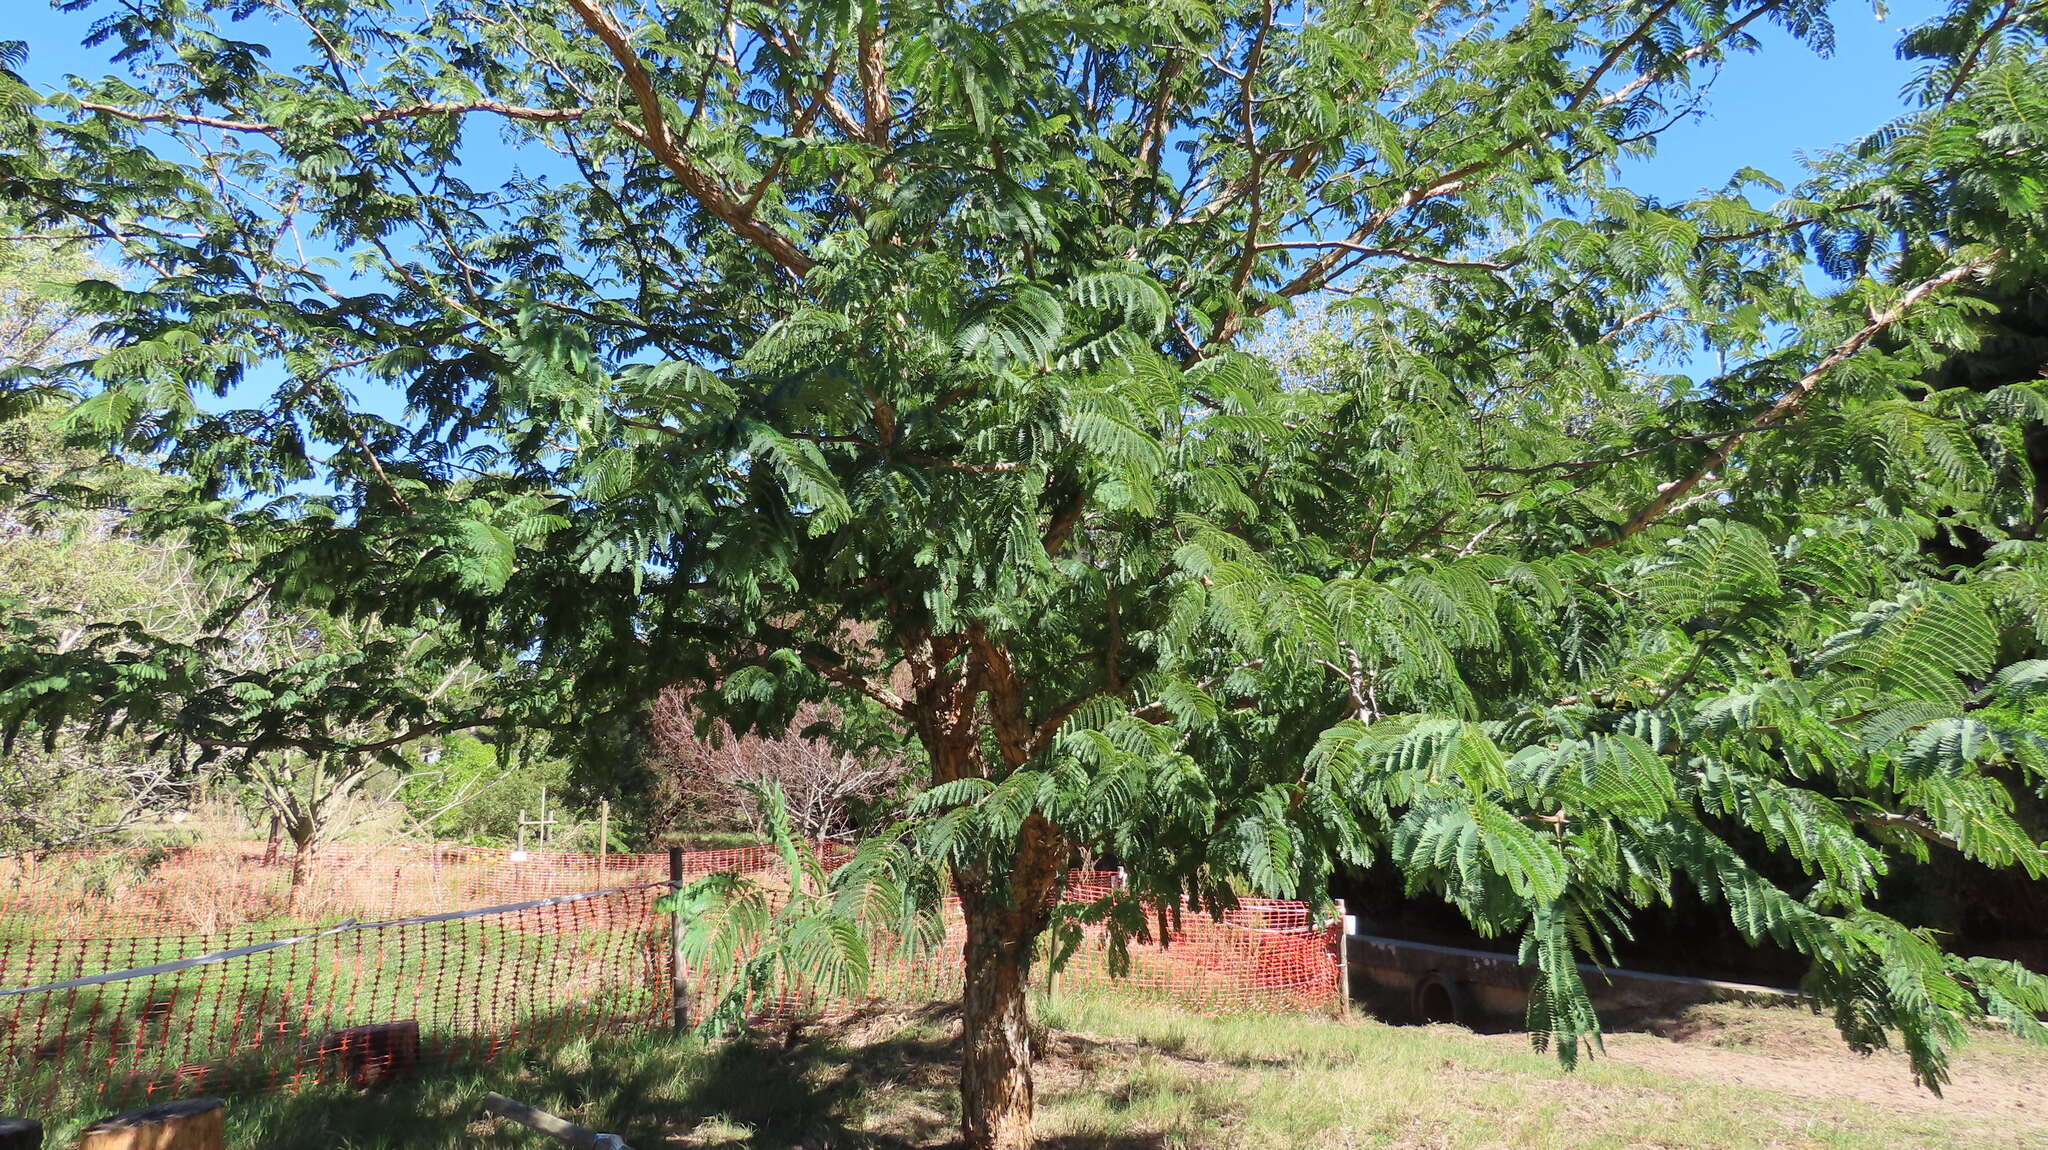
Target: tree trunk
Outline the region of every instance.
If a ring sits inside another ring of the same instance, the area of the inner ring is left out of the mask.
[[[316,837],[312,826],[294,823],[289,829],[295,848],[291,867],[288,900],[288,911],[296,917],[304,911],[315,859],[315,847]]]
[[[1070,848],[1058,827],[1035,811],[1021,822],[1012,852],[955,864],[952,877],[964,919],[961,1094],[964,1150],[1031,1150],[1034,1144],[1033,1056],[1026,993],[1033,948],[1050,923],[1054,897]],[[926,636],[906,647],[915,697],[905,713],[930,757],[933,782],[942,784],[969,777],[992,778],[977,733],[976,714],[985,701],[1005,772],[1021,768],[1038,750],[1037,729],[1025,719],[1025,693],[1005,651],[977,630],[966,640]],[[973,648],[963,674],[945,670],[964,644]]]
[[[1056,827],[1036,812],[1023,821],[1006,884],[992,884],[985,874],[955,871],[965,925],[961,1091],[963,1108],[962,1131],[967,1150],[1029,1150],[1033,1145],[1033,1059],[1026,992],[1033,948],[1049,924],[1054,896],[1066,857],[1066,846]]]
[[[964,1138],[967,1150],[1028,1150],[1033,1144],[1032,1128],[1034,1105],[1026,988],[1028,971],[1024,953],[1031,940],[1017,937],[1015,910],[980,894],[961,898],[966,927],[961,1084]]]

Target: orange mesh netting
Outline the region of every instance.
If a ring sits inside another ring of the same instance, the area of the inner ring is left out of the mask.
[[[332,1081],[370,1082],[425,1066],[486,1062],[508,1048],[580,1035],[642,1031],[672,1023],[670,920],[651,908],[669,880],[666,854],[595,856],[437,846],[324,846],[290,921],[328,924],[278,926],[290,907],[289,864],[254,844],[154,852],[66,852],[0,864],[0,1112],[42,1116],[115,1108],[182,1094],[271,1090]],[[1162,938],[1131,944],[1128,976],[1112,981],[1103,929],[1092,926],[1061,976],[1062,991],[1101,987],[1205,1011],[1309,1009],[1339,1001],[1336,927],[1317,925],[1305,903],[1248,899],[1218,921],[1188,909]],[[958,997],[960,973],[956,962],[890,952],[877,955],[865,999],[921,1003]],[[778,865],[772,848],[685,853],[684,879],[720,871],[762,871]],[[796,988],[754,1005],[757,1018],[852,1007]],[[1088,902],[1116,890],[1115,873],[1079,871],[1068,878],[1067,899]],[[965,937],[956,902],[948,900],[941,954],[957,954]],[[726,989],[714,977],[688,980],[696,1016]]]

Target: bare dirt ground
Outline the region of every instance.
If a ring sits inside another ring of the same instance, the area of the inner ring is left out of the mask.
[[[2048,1145],[2048,1052],[2020,1042],[1999,1031],[1982,1031],[1954,1057],[1950,1079],[1938,1095],[1915,1084],[1907,1057],[1897,1049],[1858,1054],[1847,1047],[1828,1018],[1794,1008],[1711,1004],[1692,1008],[1641,1033],[1612,1034],[1605,1039],[1606,1059],[1676,1077],[1762,1089],[1803,1099],[1852,1101],[1901,1115],[1961,1117],[2013,1127],[2039,1127],[2042,1145]],[[1526,1045],[1525,1035],[1486,1035],[1484,1040]]]

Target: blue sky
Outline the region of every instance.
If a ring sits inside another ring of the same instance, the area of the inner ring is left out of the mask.
[[[1732,58],[1714,87],[1704,117],[1672,130],[1655,158],[1626,166],[1621,183],[1666,198],[1682,197],[1704,186],[1718,186],[1739,167],[1750,165],[1789,183],[1804,175],[1799,157],[1848,142],[1890,120],[1906,109],[1900,93],[1915,72],[1915,64],[1896,57],[1895,44],[1902,31],[1933,18],[1942,6],[1925,0],[1912,0],[1893,8],[1880,23],[1867,0],[1833,4],[1836,45],[1832,56],[1822,59],[1774,28],[1761,32],[1762,52]]]

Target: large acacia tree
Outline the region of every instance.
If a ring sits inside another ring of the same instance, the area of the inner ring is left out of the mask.
[[[198,482],[155,514],[287,603],[459,628],[484,652],[514,653],[552,721],[629,713],[667,685],[690,682],[740,730],[776,731],[801,703],[835,694],[889,717],[919,748],[932,785],[889,847],[944,869],[965,910],[963,1128],[971,1148],[1028,1146],[1032,1103],[1025,985],[1074,850],[1112,854],[1133,877],[1132,896],[1089,912],[1136,931],[1147,908],[1226,902],[1240,885],[1313,897],[1335,863],[1387,854],[1541,969],[1531,1019],[1569,1058],[1595,1029],[1573,961],[1682,883],[1726,904],[1743,930],[1800,948],[1853,1041],[1899,1031],[1931,1083],[1962,1018],[1990,1011],[2025,1029],[2048,996],[2018,967],[1955,957],[1865,906],[1889,852],[1946,849],[2039,869],[2040,847],[2012,833],[2003,787],[2037,779],[2039,745],[1983,716],[2020,712],[2041,677],[2023,603],[2040,585],[2031,550],[1962,588],[1913,565],[1922,520],[2009,514],[2001,414],[2036,394],[1920,403],[1897,387],[1969,333],[1956,285],[2039,270],[2039,7],[1969,5],[1923,36],[1929,106],[1793,196],[1746,170],[1722,191],[1664,204],[1612,187],[1614,172],[1698,106],[1719,63],[1768,24],[1825,51],[1827,13],[1813,0],[1313,3],[888,3],[76,0],[123,73],[42,97],[17,81],[0,191],[55,227],[118,244],[136,280],[83,288],[110,350],[32,385],[75,390],[74,429],[151,451]],[[1330,307],[1332,332],[1274,363],[1260,345],[1299,306]],[[9,697],[94,698],[93,676],[41,675],[30,643]],[[1660,372],[1705,348],[1729,367],[1699,384]],[[1846,281],[1827,299],[1803,286],[1809,256]],[[1787,888],[1751,863],[1773,851],[1808,880]]]

